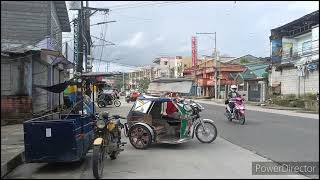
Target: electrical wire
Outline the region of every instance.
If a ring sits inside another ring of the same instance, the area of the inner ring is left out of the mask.
[[[155,3],[151,4],[153,3],[137,6],[125,7],[112,9],[109,11],[114,11],[126,9],[135,8],[143,7],[148,6],[153,6],[160,7],[166,5],[180,4],[183,3],[192,2],[190,1],[181,1],[183,2],[179,1],[178,2],[176,1],[170,2],[172,1],[170,1],[168,2]]]
[[[99,72],[102,57],[103,52],[104,48],[104,42],[106,42],[101,40],[103,44],[102,43],[103,46],[101,48],[100,60],[99,61],[98,70]],[[103,38],[101,39],[105,40],[105,38],[107,30],[108,24],[105,24],[105,28]],[[107,17],[105,14],[105,21],[107,21]]]

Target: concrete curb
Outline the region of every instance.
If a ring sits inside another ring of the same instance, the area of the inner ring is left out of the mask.
[[[24,150],[21,150],[19,153],[7,162],[5,164],[1,165],[1,179],[2,179],[7,175],[13,170],[20,165],[25,161],[24,154]]]

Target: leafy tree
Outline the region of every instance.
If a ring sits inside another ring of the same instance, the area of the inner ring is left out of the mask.
[[[250,63],[250,61],[244,58],[241,58],[240,60],[240,64],[245,64]]]
[[[150,83],[150,79],[145,77],[138,82],[139,87],[139,91],[142,92],[146,92],[148,88]]]

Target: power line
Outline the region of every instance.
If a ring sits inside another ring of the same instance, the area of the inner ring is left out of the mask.
[[[104,47],[103,45],[102,47],[100,57],[99,65],[98,66],[98,71],[100,68],[100,66],[103,52],[104,48]],[[108,24],[105,24],[105,32],[104,30],[103,40],[104,40],[106,35]],[[107,20],[107,16],[104,16],[105,20],[106,22]],[[106,42],[101,40],[104,46],[104,44],[104,42]]]
[[[182,1],[176,2],[172,1],[174,2],[168,1],[170,2],[153,3],[152,5],[152,3],[138,6],[125,7],[121,8],[116,8],[112,10],[112,9],[109,11],[115,11],[125,9],[135,8],[149,6],[154,6],[159,5],[156,7],[160,7],[162,5],[167,5],[178,4],[190,2],[192,1],[188,1],[180,2]]]

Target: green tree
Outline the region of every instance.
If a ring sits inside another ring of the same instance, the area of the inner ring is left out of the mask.
[[[240,60],[240,64],[246,64],[250,62],[250,61],[244,58],[241,58]]]
[[[138,82],[139,87],[139,91],[142,92],[146,92],[148,88],[150,83],[150,79],[145,77]]]

